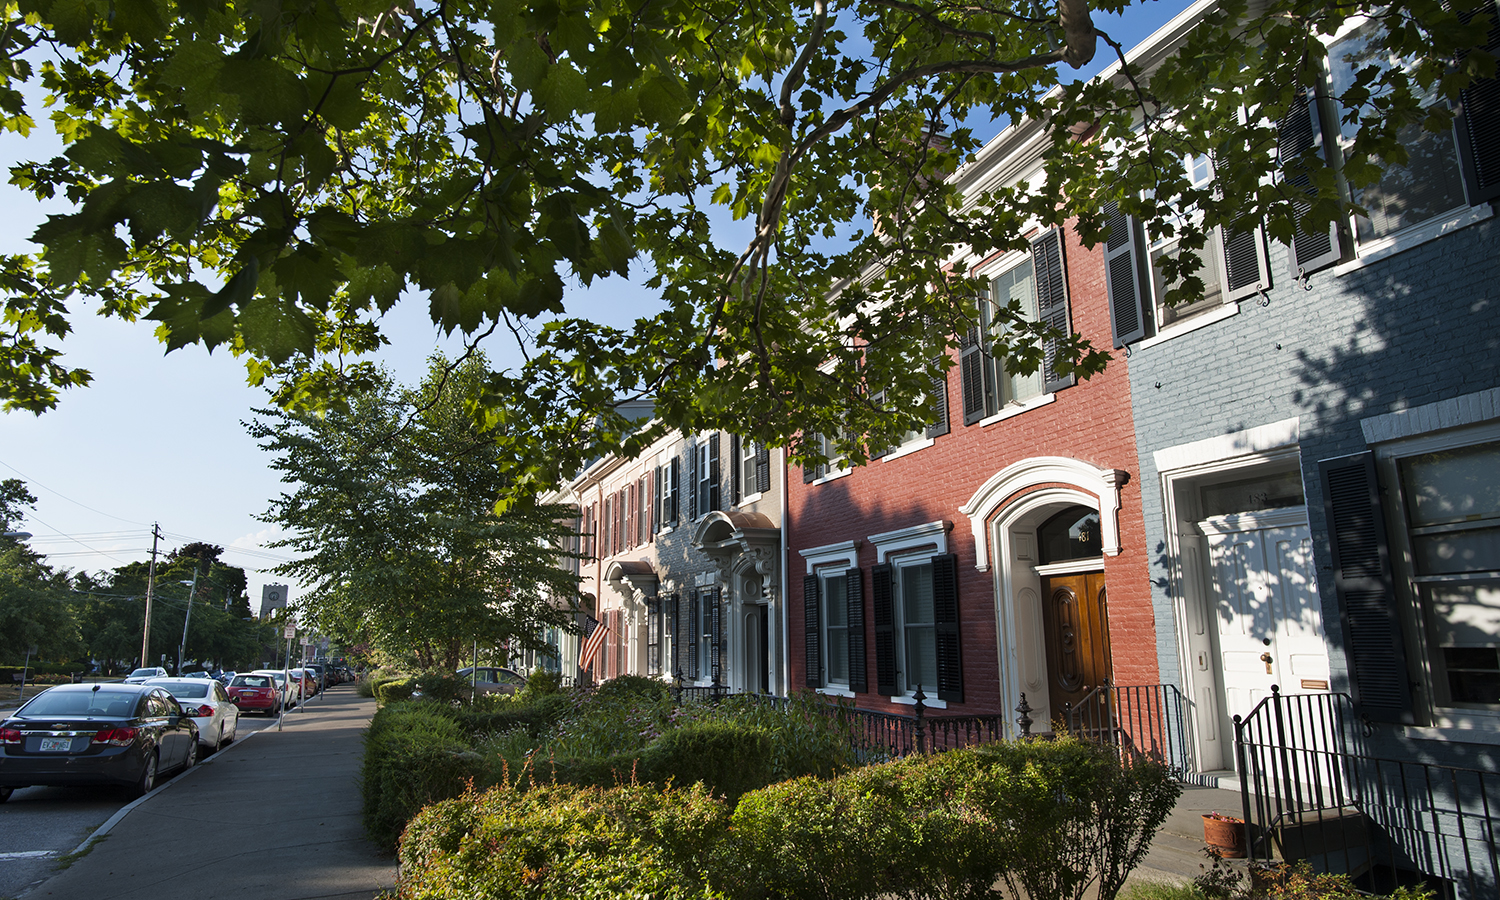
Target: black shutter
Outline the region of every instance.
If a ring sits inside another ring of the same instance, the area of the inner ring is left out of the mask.
[[[702,618],[700,611],[703,601],[697,588],[693,588],[693,596],[687,605],[687,662],[687,677],[697,679],[697,644],[702,643],[703,637],[697,629]]]
[[[663,466],[654,466],[652,478],[652,534],[658,533],[662,530],[663,512],[662,494],[663,480]]]
[[[983,344],[980,327],[970,327],[961,341],[960,354],[960,367],[964,422],[967,427],[985,417],[985,406]]]
[[[698,507],[698,448],[696,443],[686,451],[686,480],[688,504],[686,515],[688,523],[694,522],[700,513]]]
[[[1500,78],[1479,78],[1461,92],[1458,113],[1460,148],[1470,203],[1475,205],[1500,199]],[[1488,13],[1491,22],[1486,49],[1492,57],[1500,58],[1500,13],[1492,3],[1485,3],[1471,10],[1458,13],[1460,19],[1467,24],[1478,13]]]
[[[741,500],[743,495],[742,490],[749,486],[742,486],[741,463],[741,438],[737,435],[730,435],[731,481],[731,505],[737,505]]]
[[[892,567],[888,564],[880,564],[872,568],[872,610],[876,656],[877,688],[878,693],[885,696],[893,696],[899,693],[898,683],[897,652],[892,584]]]
[[[1415,723],[1403,640],[1392,579],[1388,545],[1373,456],[1370,452],[1324,461],[1320,462],[1336,592],[1352,676],[1353,696],[1365,714],[1375,721]]]
[[[1121,348],[1144,337],[1148,326],[1146,299],[1148,290],[1143,271],[1146,257],[1139,227],[1133,218],[1121,211],[1116,203],[1109,203],[1102,209],[1110,230],[1105,246],[1106,287],[1109,299],[1114,349]]]
[[[707,508],[701,511],[705,513],[722,509],[721,496],[720,434],[716,431],[712,436],[709,446],[709,462]]]
[[[1039,321],[1066,336],[1071,334],[1071,326],[1065,264],[1061,229],[1054,228],[1036,238],[1031,242]],[[1077,381],[1072,373],[1060,374],[1057,365],[1063,339],[1048,339],[1043,346],[1043,375],[1045,392],[1053,392],[1073,385]]]
[[[1257,227],[1245,232],[1231,232],[1221,227],[1218,231],[1225,275],[1225,297],[1228,302],[1237,301],[1256,294],[1271,287],[1268,259],[1262,229]]]
[[[762,493],[770,491],[770,456],[768,446],[761,444],[757,446],[755,458],[756,490]]]
[[[955,554],[933,557],[933,583],[936,661],[937,665],[938,696],[941,700],[963,702],[963,679],[957,584],[957,558]]]
[[[695,676],[694,667],[690,658],[691,650],[695,643],[691,633],[692,627],[693,598],[691,592],[685,595],[676,595],[677,621],[674,625],[673,653],[676,659],[673,675],[681,674],[690,678]]]
[[[1303,88],[1278,124],[1278,157],[1282,181],[1296,193],[1315,194],[1311,174],[1292,161],[1309,149],[1316,149],[1320,157],[1327,160],[1318,105],[1316,96]],[[1337,263],[1342,255],[1337,222],[1330,224],[1326,230],[1306,231],[1299,226],[1294,236],[1289,255],[1292,277],[1297,278]],[[1310,200],[1293,200],[1294,211],[1300,220],[1310,207]]]
[[[950,433],[947,382],[946,377],[932,378],[932,387],[929,399],[929,406],[932,414],[935,418],[926,430],[926,437],[930,439]]]
[[[679,519],[681,456],[676,456],[671,460],[670,469],[670,481],[671,495],[669,509],[666,514],[669,526],[676,526]]]
[[[710,612],[709,648],[710,656],[711,675],[713,683],[722,684],[722,658],[723,624],[721,613],[721,600],[719,588],[715,588],[708,592],[708,601],[712,604]]]
[[[861,568],[846,569],[848,657],[850,691],[859,693],[868,692],[864,600]]]
[[[818,577],[814,574],[809,574],[804,577],[803,603],[804,607],[806,686],[810,688],[822,687],[821,660],[820,585]]]

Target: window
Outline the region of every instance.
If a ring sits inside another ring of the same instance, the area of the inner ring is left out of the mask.
[[[737,472],[737,501],[742,497],[751,495],[759,492],[757,471],[758,467],[758,446],[755,442],[746,440],[737,440],[738,447]]]
[[[931,562],[897,567],[899,576],[896,580],[896,604],[898,611],[901,642],[900,659],[904,677],[898,680],[905,692],[912,693],[920,686],[931,688],[936,686],[936,649],[932,566]]]
[[[1402,126],[1398,137],[1410,157],[1405,165],[1387,165],[1380,181],[1355,193],[1351,199],[1366,209],[1368,215],[1355,217],[1354,229],[1357,242],[1370,242],[1467,205],[1454,132],[1451,128],[1438,133],[1429,132],[1419,123]],[[1356,84],[1359,72],[1371,67],[1383,71],[1406,67],[1410,61],[1390,58],[1380,47],[1385,25],[1369,19],[1329,47],[1330,80],[1334,97],[1339,97]],[[1346,147],[1358,130],[1358,121],[1350,122],[1339,116],[1339,146]],[[1442,103],[1434,87],[1426,90],[1420,98],[1425,108]]]
[[[714,683],[721,683],[720,653],[722,642],[722,623],[720,605],[720,590],[716,588],[699,588],[693,592],[690,617],[691,627],[695,633],[689,636],[689,668],[688,677],[699,680],[707,678]]]
[[[653,598],[647,602],[647,675],[662,675],[664,634],[666,617],[663,601]]]
[[[849,469],[834,440],[821,434],[812,436],[815,441],[828,461],[811,467],[803,467],[803,482],[807,483],[840,476],[847,473]]]
[[[1500,440],[1476,445],[1428,452],[1398,460],[1398,471],[1409,545],[1409,578],[1414,586],[1429,643],[1439,701],[1455,705],[1476,704],[1500,709],[1500,479]]]
[[[1148,240],[1132,218],[1119,212],[1117,205],[1110,204],[1105,211],[1110,226],[1106,246],[1106,283],[1110,301],[1115,348],[1152,336],[1166,337],[1205,324],[1238,310],[1233,303],[1271,287],[1265,240],[1260,229],[1238,234],[1217,228],[1208,234],[1202,248],[1186,248],[1175,232]],[[1180,280],[1169,282],[1163,264],[1167,259],[1180,260],[1185,253],[1198,257],[1194,273],[1203,283],[1203,296],[1187,302],[1168,303],[1169,292],[1181,284]],[[1204,155],[1193,155],[1181,160],[1189,180],[1194,188],[1204,188],[1214,181],[1213,162]]]
[[[1005,371],[1004,361],[993,354],[993,338],[1004,336],[1006,325],[999,311],[1008,309],[1025,322],[1042,322],[1066,334],[1071,329],[1060,231],[1052,229],[1033,239],[1031,257],[992,278],[988,292],[978,304],[978,322],[961,341],[960,363],[965,425],[998,413],[1009,404],[1018,404],[1074,383],[1071,375],[1059,374],[1056,357],[1058,341],[1048,340],[1043,345],[1041,365],[1030,375]]]
[[[695,519],[721,508],[720,485],[720,434],[716,432],[706,438],[700,438],[698,442],[690,451],[689,481],[691,486],[689,493],[691,504],[688,517]]]
[[[877,681],[879,692],[888,696],[913,695],[920,684],[924,694],[946,701],[963,701],[961,650],[958,620],[957,573],[956,556],[950,555],[904,558],[876,566],[872,572],[873,615],[875,628]]]
[[[652,503],[653,529],[656,533],[676,526],[678,515],[677,502],[680,465],[680,458],[675,456],[661,462],[654,468],[653,479],[654,502]]]
[[[803,597],[806,641],[806,684],[812,688],[830,688],[853,692],[868,691],[866,676],[865,627],[862,571],[857,567],[843,568],[827,567],[805,576]],[[822,556],[838,559],[838,565],[852,565],[855,560],[852,546],[840,545],[831,555],[814,550],[810,557]]]

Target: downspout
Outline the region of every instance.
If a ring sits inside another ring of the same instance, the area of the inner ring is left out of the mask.
[[[788,482],[785,449],[781,448],[782,464],[779,468],[780,472],[780,525],[779,596],[780,600],[778,612],[781,627],[780,660],[781,696],[789,696],[790,686],[789,658],[788,591],[788,562],[787,557],[789,522]]]

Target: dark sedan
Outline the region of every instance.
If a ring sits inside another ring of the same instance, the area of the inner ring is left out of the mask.
[[[128,786],[138,796],[153,789],[160,774],[189,768],[197,762],[198,742],[197,726],[168,692],[159,686],[115,684],[58,685],[40,694],[0,724],[0,803],[16,788],[34,785],[116,784]]]

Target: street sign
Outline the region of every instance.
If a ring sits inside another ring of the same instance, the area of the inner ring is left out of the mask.
[[[292,639],[296,637],[296,624],[289,624],[285,626],[284,635],[286,639]]]

